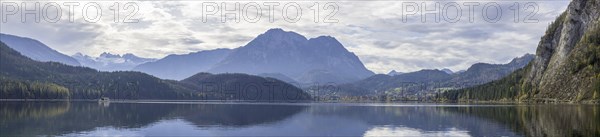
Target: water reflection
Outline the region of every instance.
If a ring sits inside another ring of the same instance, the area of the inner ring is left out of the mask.
[[[469,107],[463,108],[445,108],[449,111],[467,115],[475,117],[479,117],[492,120],[498,122],[519,133],[528,136],[600,136],[600,106],[596,105],[536,105],[532,106],[500,107],[483,107],[474,109]]]
[[[553,105],[487,106],[472,105],[468,106],[423,106],[419,105],[389,106],[363,106],[343,104],[307,104],[303,105],[287,104],[238,104],[216,103],[177,104],[169,103],[115,103],[105,104],[93,102],[0,102],[0,136],[41,136],[49,135],[82,136],[86,135],[95,136],[107,135],[144,136],[152,135],[159,136],[173,135],[178,136],[244,136],[253,135],[276,136],[322,136],[326,135],[347,136],[600,136],[600,107],[596,105]]]
[[[455,128],[451,128],[445,131],[424,131],[419,129],[404,127],[392,127],[385,126],[381,127],[375,127],[365,132],[364,136],[367,137],[380,137],[384,136],[405,137],[415,137],[413,136],[427,137],[431,136],[434,137],[442,136],[461,137],[468,137],[470,136],[467,131],[462,131]]]

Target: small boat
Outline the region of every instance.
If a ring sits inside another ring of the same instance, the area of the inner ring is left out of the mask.
[[[101,97],[101,98],[97,100],[100,102],[108,102],[111,100],[107,97]]]

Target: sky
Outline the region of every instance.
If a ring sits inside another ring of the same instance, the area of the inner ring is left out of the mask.
[[[465,70],[471,65],[479,62],[500,64],[509,62],[513,58],[529,53],[535,53],[539,41],[549,24],[568,7],[569,0],[545,0],[529,1],[525,0],[441,1],[430,0],[424,1],[382,0],[368,1],[360,0],[338,1],[216,1],[181,1],[177,0],[161,1],[81,1],[77,2],[63,1],[8,1],[1,1],[0,32],[39,40],[55,50],[68,55],[72,55],[79,52],[87,55],[96,56],[104,52],[119,54],[132,53],[141,57],[161,58],[171,54],[181,54],[219,48],[234,48],[243,46],[260,34],[272,28],[281,28],[287,31],[294,31],[309,38],[327,35],[335,37],[351,52],[357,55],[367,68],[377,73],[386,73],[392,70],[407,72],[423,69],[435,69],[448,68],[454,71]],[[239,22],[235,19],[235,15],[226,13],[238,13]],[[226,19],[221,18],[221,13],[225,13]]]

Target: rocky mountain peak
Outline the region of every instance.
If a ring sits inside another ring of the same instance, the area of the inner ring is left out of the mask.
[[[108,52],[104,52],[100,54],[99,57],[108,58],[119,58],[122,57],[118,54],[112,54]]]
[[[283,31],[285,30],[278,28],[274,28],[276,29],[270,29],[265,32],[265,33],[261,34],[251,41],[248,45],[250,47],[260,46],[265,47],[275,47],[280,46],[278,47],[293,46],[300,46],[302,42],[307,40],[307,38],[295,32],[289,31]]]

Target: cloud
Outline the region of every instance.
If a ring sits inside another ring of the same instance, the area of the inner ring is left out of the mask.
[[[133,18],[138,19],[137,23],[122,23],[122,19],[133,10],[121,10],[116,24],[114,12],[107,7],[113,6],[114,2],[98,2],[102,8],[102,19],[94,23],[84,21],[81,7],[89,2],[82,2],[74,14],[75,22],[68,22],[68,16],[62,16],[60,22],[54,23],[43,22],[38,23],[32,22],[20,23],[20,16],[8,16],[9,22],[0,24],[0,32],[35,38],[63,53],[72,54],[79,52],[90,55],[97,55],[103,52],[109,52],[119,54],[132,53],[144,57],[160,58],[170,54],[180,54],[218,48],[235,48],[244,45],[258,35],[271,28],[281,28],[303,34],[308,38],[326,35],[334,36],[350,51],[355,53],[369,69],[379,73],[386,73],[391,70],[407,72],[423,69],[448,68],[456,71],[466,69],[472,64],[477,62],[498,63],[505,63],[526,53],[534,53],[539,39],[544,33],[546,26],[558,16],[566,7],[569,1],[533,1],[539,8],[534,17],[540,21],[535,23],[514,22],[514,11],[509,9],[515,2],[496,1],[502,8],[502,20],[495,23],[486,22],[482,17],[482,9],[474,10],[475,22],[469,22],[467,8],[463,7],[460,22],[452,23],[442,21],[437,23],[428,18],[428,22],[422,23],[419,15],[409,15],[401,11],[402,5],[409,1],[347,1],[333,2],[339,9],[333,15],[330,8],[326,11],[323,6],[328,2],[317,1],[321,7],[316,17],[312,8],[315,2],[307,1],[296,1],[303,8],[301,20],[294,23],[286,22],[283,18],[283,6],[295,1],[282,1],[274,11],[274,23],[267,18],[268,13],[263,5],[262,19],[255,23],[251,23],[242,19],[239,23],[228,20],[223,24],[219,15],[209,16],[206,23],[202,21],[202,1],[131,1],[140,8]],[[324,23],[325,16],[330,15],[339,23]],[[464,1],[439,1],[442,6],[451,2],[455,2],[462,5]],[[519,19],[523,20],[527,10],[522,9]],[[428,1],[424,3],[429,7],[438,1]],[[408,22],[403,22],[402,15],[407,15]],[[481,6],[495,1],[479,2]],[[518,1],[522,6],[529,1]],[[68,15],[68,11],[62,10],[63,15]],[[231,6],[235,2],[225,2]],[[52,1],[43,1],[42,5]],[[59,1],[55,3],[63,4],[65,2]],[[261,5],[267,2],[256,2]],[[242,6],[248,2],[240,2]],[[121,6],[128,2],[120,2]],[[314,23],[317,16],[318,22]]]

